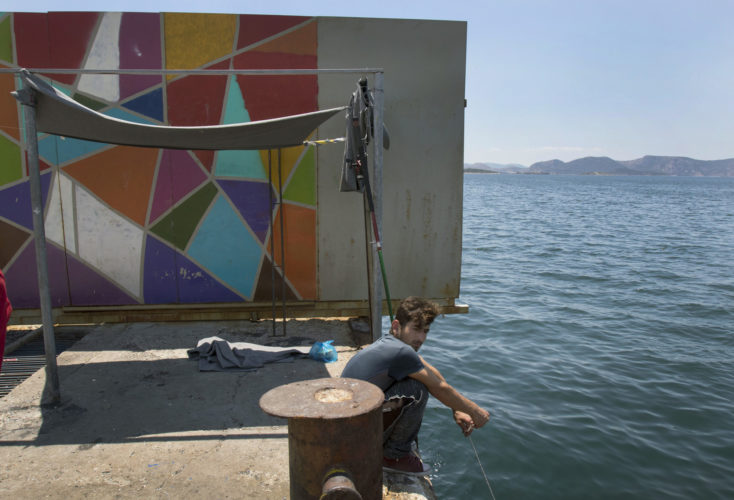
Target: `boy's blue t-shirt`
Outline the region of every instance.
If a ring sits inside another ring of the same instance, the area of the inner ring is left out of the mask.
[[[391,334],[387,334],[356,354],[347,364],[341,376],[363,380],[373,383],[385,392],[394,382],[404,380],[407,376],[420,370],[424,367],[418,354],[414,349]]]

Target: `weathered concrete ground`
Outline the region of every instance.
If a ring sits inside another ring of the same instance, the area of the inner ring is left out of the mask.
[[[41,407],[46,371],[40,370],[0,401],[0,498],[84,498],[107,499],[142,498],[238,498],[283,499],[289,497],[287,421],[266,415],[258,406],[259,397],[276,386],[301,380],[338,376],[363,339],[356,339],[345,320],[308,320],[288,322],[288,337],[272,337],[270,322],[132,323],[94,326],[85,337],[58,357],[62,404],[52,408]],[[340,361],[328,364],[300,358],[292,363],[271,364],[252,372],[199,372],[197,362],[188,359],[187,352],[199,339],[215,335],[232,342],[241,341],[271,345],[311,345],[314,341],[335,339]],[[411,482],[406,492],[417,486]]]
[[[355,349],[346,321],[309,320],[288,322],[288,338],[272,337],[269,322],[136,323],[98,326],[58,358],[62,400],[57,408],[40,408],[46,373],[42,369],[0,401],[0,496],[4,498],[283,498],[288,498],[287,428],[284,420],[266,415],[257,405],[261,395],[276,386],[304,379],[337,376]],[[308,359],[266,366],[254,372],[200,373],[196,361],[189,360],[186,352],[200,339],[215,334],[227,340],[268,344],[309,345],[318,340],[334,339],[339,353],[338,363],[324,364]]]

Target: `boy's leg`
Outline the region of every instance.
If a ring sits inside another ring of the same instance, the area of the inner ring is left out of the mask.
[[[421,383],[411,378],[407,378],[392,385],[385,393],[386,401],[402,400],[402,407],[391,412],[399,412],[397,416],[389,426],[383,431],[383,453],[385,457],[394,459],[403,457],[411,451],[412,443],[416,440],[422,421],[429,394],[425,386]]]

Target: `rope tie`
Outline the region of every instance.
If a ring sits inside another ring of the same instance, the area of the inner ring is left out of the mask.
[[[309,146],[318,146],[326,144],[345,142],[345,137],[338,137],[340,138],[326,139],[318,140],[314,140],[308,141],[310,140],[303,141],[303,144]]]
[[[489,481],[483,467],[481,462],[476,448],[470,435],[468,438],[474,451],[476,458],[489,490],[492,499],[495,500],[495,498]]]

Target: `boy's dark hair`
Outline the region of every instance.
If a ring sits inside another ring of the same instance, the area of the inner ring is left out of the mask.
[[[423,328],[430,325],[439,313],[439,309],[437,304],[421,297],[411,296],[402,300],[396,312],[395,316],[402,328],[412,320],[418,328]]]

